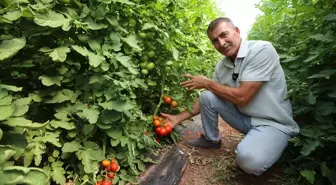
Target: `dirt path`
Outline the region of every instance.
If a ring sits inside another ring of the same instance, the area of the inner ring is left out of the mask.
[[[274,166],[262,175],[257,177],[247,174],[240,170],[236,165],[234,151],[237,145],[243,136],[233,129],[222,120],[220,119],[219,123],[222,140],[222,144],[221,149],[209,149],[191,148],[187,146],[182,142],[179,145],[180,149],[186,153],[189,157],[189,161],[179,185],[275,185],[279,184],[279,177],[282,171],[279,165]],[[190,132],[186,131],[184,137],[187,138],[195,138],[201,133],[197,132]]]

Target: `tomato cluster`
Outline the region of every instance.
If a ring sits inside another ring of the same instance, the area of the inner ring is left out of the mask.
[[[97,181],[95,185],[112,185],[112,180],[115,176],[115,175],[120,169],[120,167],[115,159],[114,159],[110,161],[106,159],[104,160],[103,160],[101,164],[105,169],[105,178],[101,181]]]
[[[177,108],[178,107],[178,103],[169,96],[167,94],[166,97],[165,95],[163,99],[165,104],[169,105],[173,108]]]
[[[154,116],[153,119],[153,124],[155,128],[155,133],[160,136],[165,136],[171,133],[172,131],[172,127],[169,121],[168,120],[164,120],[164,118],[156,116]]]

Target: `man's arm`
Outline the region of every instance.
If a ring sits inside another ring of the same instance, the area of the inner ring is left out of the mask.
[[[262,81],[253,82],[247,81],[241,82],[240,87],[238,88],[234,88],[222,85],[214,81],[209,80],[208,84],[206,85],[206,89],[212,92],[218,96],[219,98],[227,100],[234,104],[241,106],[244,106],[248,104],[251,99],[255,96],[261,87],[262,87],[263,83]]]

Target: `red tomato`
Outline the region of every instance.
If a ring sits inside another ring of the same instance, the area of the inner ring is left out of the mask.
[[[111,171],[116,172],[118,171],[119,167],[117,163],[113,162],[110,164],[111,170]]]
[[[108,173],[107,176],[108,177],[111,179],[113,179],[115,177],[115,173]]]
[[[112,181],[108,180],[103,179],[105,180],[102,181],[102,185],[112,185]]]
[[[153,116],[153,120],[158,120],[158,116]]]
[[[167,131],[165,127],[161,127],[161,131],[160,129],[159,134],[161,136],[163,136],[167,135]]]
[[[106,171],[109,172],[111,172],[111,167],[109,165],[107,168],[106,166]]]
[[[110,165],[110,161],[106,159],[102,161],[102,166],[106,167],[105,168],[109,166]]]
[[[97,181],[95,185],[101,185],[101,182],[99,181]]]
[[[170,124],[167,123],[165,126],[165,128],[167,132],[167,134],[170,134],[172,132],[172,128]]]
[[[156,134],[159,135],[160,135],[162,127],[157,127],[155,131]]]
[[[164,103],[167,104],[171,104],[172,102],[172,98],[169,96],[165,96],[164,99]]]

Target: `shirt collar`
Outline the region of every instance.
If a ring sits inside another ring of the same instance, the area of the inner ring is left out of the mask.
[[[237,58],[245,58],[248,52],[248,42],[247,40],[245,41],[242,40],[241,43],[237,56]],[[230,57],[226,57],[226,56],[221,60],[223,60],[223,64],[227,67],[234,69],[234,66],[232,62]]]
[[[241,43],[237,56],[237,58],[245,58],[248,52],[248,43],[247,41],[243,41],[242,39]]]

